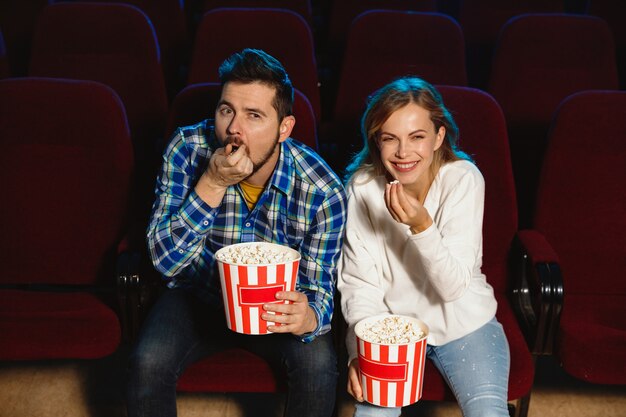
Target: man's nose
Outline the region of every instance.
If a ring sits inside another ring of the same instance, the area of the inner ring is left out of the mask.
[[[233,116],[230,121],[227,127],[227,132],[230,136],[231,135],[241,134],[241,129],[240,118],[236,115],[238,114],[233,114]]]

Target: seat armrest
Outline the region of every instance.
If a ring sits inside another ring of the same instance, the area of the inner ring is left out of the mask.
[[[512,298],[514,308],[520,322],[528,344],[533,355],[551,355],[554,347],[554,340],[557,332],[563,300],[563,283],[557,254],[547,240],[540,232],[533,230],[523,230],[518,232],[513,248],[512,258],[513,278]]]
[[[117,268],[118,300],[122,311],[121,316],[123,332],[125,339],[130,342],[134,341],[137,336],[143,320],[147,314],[150,307],[156,299],[160,284],[160,280],[152,267],[147,260],[147,256],[139,251],[124,248],[118,255],[117,260]]]
[[[117,290],[118,301],[120,306],[120,317],[122,325],[122,329],[124,340],[129,341],[133,340],[136,333],[133,317],[136,314],[132,311],[134,303],[131,300],[132,284],[133,278],[139,274],[139,265],[137,253],[124,248],[117,256],[116,268]]]

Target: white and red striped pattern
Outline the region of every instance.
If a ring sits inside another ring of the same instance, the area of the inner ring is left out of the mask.
[[[425,364],[428,331],[426,326],[422,324],[422,328],[425,332],[425,336],[417,342],[405,344],[387,345],[371,343],[361,339],[357,336],[360,373],[364,399],[373,404],[386,407],[403,407],[416,402],[422,397],[423,376]]]
[[[299,259],[296,260],[282,264],[262,265],[237,265],[220,262],[218,264],[225,310],[228,328],[238,333],[251,334],[268,334],[267,326],[274,323],[263,320],[260,316],[263,312],[262,305],[266,303],[276,303],[275,295],[278,290],[294,291],[299,265]]]

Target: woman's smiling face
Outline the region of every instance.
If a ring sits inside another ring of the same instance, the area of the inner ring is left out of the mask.
[[[383,124],[379,132],[377,142],[380,152],[382,162],[389,174],[405,186],[408,191],[420,196],[428,190],[431,179],[428,174],[429,168],[432,163],[434,152],[440,147],[445,136],[445,127],[440,127],[436,132],[434,124],[431,120],[429,111],[414,103],[409,104],[393,112]]]

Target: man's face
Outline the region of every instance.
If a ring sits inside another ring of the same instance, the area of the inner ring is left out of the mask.
[[[278,158],[279,152],[278,143],[284,141],[289,135],[291,130],[287,116],[283,121],[279,122],[276,110],[272,105],[276,90],[266,85],[258,82],[246,84],[234,82],[228,82],[224,85],[215,115],[215,130],[217,138],[223,145],[232,144],[238,147],[245,143],[248,155],[254,166],[253,175],[260,171],[272,172]]]

